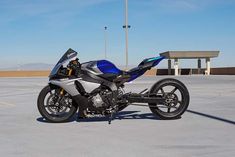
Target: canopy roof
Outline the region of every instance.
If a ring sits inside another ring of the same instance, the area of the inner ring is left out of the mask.
[[[205,58],[211,58],[218,57],[220,52],[221,51],[168,51],[166,52],[160,53],[160,55],[165,57],[169,59],[179,58],[180,59],[188,59]]]

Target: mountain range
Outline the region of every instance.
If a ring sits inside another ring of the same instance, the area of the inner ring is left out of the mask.
[[[2,68],[0,68],[0,70],[6,71],[9,70],[16,71],[14,70],[20,71],[24,71],[24,70],[28,71],[33,70],[51,70],[54,66],[53,64],[39,63],[30,63],[28,64],[23,64],[16,67]]]

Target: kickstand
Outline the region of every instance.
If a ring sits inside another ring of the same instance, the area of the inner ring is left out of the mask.
[[[112,121],[114,116],[117,112],[118,109],[117,106],[114,106],[113,111],[112,109],[109,117],[109,122],[107,123],[111,124],[111,120]]]
[[[109,117],[108,125],[109,124],[111,124],[111,122],[113,119],[113,113],[114,115],[113,111]]]
[[[117,112],[117,109],[113,110],[115,111],[111,111],[111,113],[109,117],[109,124],[111,124],[112,119],[113,121],[114,116]]]

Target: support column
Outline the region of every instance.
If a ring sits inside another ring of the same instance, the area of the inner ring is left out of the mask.
[[[177,58],[175,58],[174,62],[175,76],[178,76],[179,74],[179,59]]]
[[[168,59],[168,75],[171,75],[171,59]]]
[[[201,59],[199,57],[198,62],[198,74],[201,74]]]
[[[192,75],[193,74],[192,70],[193,71],[191,67],[189,75]]]
[[[206,58],[206,75],[210,75],[210,67],[211,69],[210,64],[210,58]]]

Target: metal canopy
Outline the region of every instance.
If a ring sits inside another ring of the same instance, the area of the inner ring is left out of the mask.
[[[189,59],[206,58],[211,58],[218,57],[220,51],[168,51],[166,52],[160,53],[160,55],[165,57],[169,59],[176,59],[174,58],[183,59]]]

